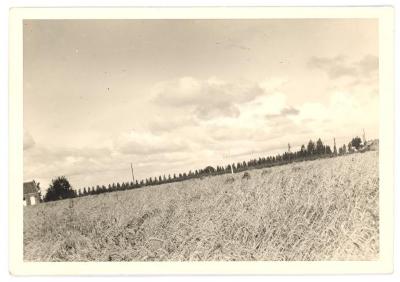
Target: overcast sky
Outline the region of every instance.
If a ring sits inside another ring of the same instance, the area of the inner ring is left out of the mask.
[[[308,141],[320,137],[332,147],[334,136],[340,145],[348,142],[365,128],[367,139],[377,138],[379,134],[378,43],[378,20],[309,19],[305,20],[38,20],[24,21],[24,181],[36,179],[45,190],[52,178],[65,174],[75,188],[127,181],[131,180],[130,163],[133,163],[135,176],[139,179],[220,164],[283,152],[289,142],[295,150]]]

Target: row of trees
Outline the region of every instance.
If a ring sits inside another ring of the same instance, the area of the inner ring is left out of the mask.
[[[100,194],[107,192],[120,191],[139,188],[146,186],[151,186],[182,181],[195,178],[200,178],[208,176],[239,172],[255,168],[259,168],[276,166],[294,162],[346,154],[359,149],[362,145],[360,137],[354,137],[348,146],[344,145],[337,150],[336,145],[331,149],[329,145],[324,145],[320,138],[315,142],[310,140],[306,146],[302,145],[300,150],[292,152],[288,151],[282,154],[278,154],[274,156],[262,157],[232,164],[217,167],[207,166],[206,168],[177,174],[162,175],[155,177],[151,177],[138,181],[132,182],[114,183],[107,186],[103,185],[99,185],[91,187],[85,187],[75,192],[69,184],[68,180],[64,177],[60,177],[55,180],[53,180],[44,198],[44,201],[50,201],[81,196]]]

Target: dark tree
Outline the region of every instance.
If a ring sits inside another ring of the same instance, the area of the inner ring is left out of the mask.
[[[322,140],[319,138],[316,143],[316,150],[317,154],[323,154],[325,150],[324,147]]]
[[[362,142],[361,138],[357,136],[358,137],[353,138],[351,142],[351,145],[357,149],[357,150],[361,147],[362,143]]]
[[[55,179],[53,179],[44,197],[45,202],[58,200],[77,197],[76,196],[76,191],[73,190],[69,182],[64,175]]]
[[[308,154],[313,154],[315,150],[315,143],[311,140],[310,140],[307,146],[307,150]]]
[[[353,152],[353,147],[351,146],[351,142],[347,145],[348,151],[349,153]]]
[[[300,151],[300,155],[303,156],[305,156],[307,151],[305,146],[304,143],[301,147]]]

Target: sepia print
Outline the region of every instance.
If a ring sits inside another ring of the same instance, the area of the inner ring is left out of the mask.
[[[378,261],[380,257],[380,147],[379,20],[375,18],[257,18],[253,19],[23,19],[23,186],[23,196],[19,205],[23,208],[23,262],[52,262],[265,261]]]

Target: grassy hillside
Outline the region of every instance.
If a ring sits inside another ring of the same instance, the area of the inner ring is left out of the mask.
[[[111,261],[188,260],[368,260],[379,259],[379,197],[378,152],[368,152],[335,158],[298,163],[272,168],[249,171],[250,179],[244,179],[242,173],[197,179],[134,190],[103,194],[43,204],[24,208],[24,259],[30,261]]]

